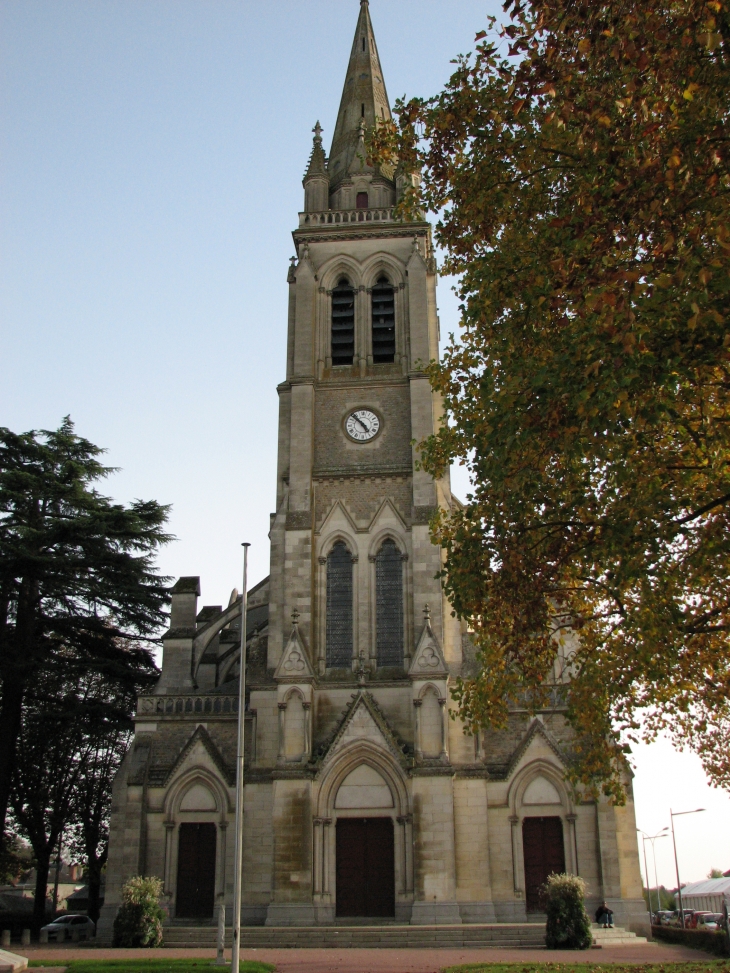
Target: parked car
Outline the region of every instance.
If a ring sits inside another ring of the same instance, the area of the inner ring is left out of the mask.
[[[715,931],[722,928],[723,917],[722,914],[707,913],[705,914],[701,914],[697,917],[696,928],[700,930]]]
[[[713,914],[709,912],[698,911],[692,912],[692,914],[690,919],[688,923],[688,928],[695,929],[698,927],[698,923],[701,918],[707,917]]]
[[[92,938],[95,934],[95,923],[85,915],[65,915],[42,927],[41,932],[47,932],[49,941],[53,940],[63,942],[67,938],[79,937],[77,938]]]
[[[682,926],[681,914],[679,910],[674,910],[668,923],[668,925],[681,928]],[[686,909],[684,911],[684,927],[689,928],[692,916],[694,914],[694,910]]]
[[[660,925],[668,925],[670,920],[673,916],[673,912],[669,910],[660,910],[655,913],[654,923]]]

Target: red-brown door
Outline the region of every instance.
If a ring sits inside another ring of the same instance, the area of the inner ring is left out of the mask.
[[[370,818],[366,819],[338,819],[336,826],[336,915],[343,917],[394,917],[395,910],[394,838],[393,825],[391,818]]]
[[[214,910],[216,842],[216,826],[212,823],[186,823],[180,825],[179,832],[176,916],[182,918],[212,918]]]
[[[562,820],[558,817],[535,817],[523,819],[523,847],[525,878],[526,908],[528,912],[542,911],[540,891],[548,876],[553,873],[565,873],[565,863]]]

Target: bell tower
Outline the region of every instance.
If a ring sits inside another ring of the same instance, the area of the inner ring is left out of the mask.
[[[431,626],[450,666],[461,662],[461,634],[436,577],[440,567],[440,549],[431,543],[427,524],[435,508],[452,504],[448,480],[436,481],[416,467],[417,454],[412,445],[432,433],[440,420],[439,404],[424,373],[424,365],[438,356],[437,278],[430,226],[426,221],[401,222],[393,211],[404,179],[390,166],[368,166],[365,131],[391,115],[367,0],[362,0],[329,156],[325,154],[320,123],[315,124],[313,146],[304,180],[304,207],[293,235],[296,252],[288,275],[289,305],[286,377],[279,387],[279,440],[276,513],[272,516],[270,613],[268,668],[276,669],[290,633],[292,613],[297,612],[298,631],[318,680],[352,678],[356,671],[365,672],[370,683],[405,678],[423,626],[424,606],[429,605]]]

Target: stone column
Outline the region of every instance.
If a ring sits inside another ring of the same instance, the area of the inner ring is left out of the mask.
[[[219,833],[220,837],[219,846],[219,894],[222,898],[225,894],[226,866],[226,846],[227,828],[228,824],[225,820],[219,823]]]
[[[323,840],[322,830],[323,818],[313,818],[313,824],[314,828],[313,835],[313,891],[315,895],[321,894],[322,890]]]
[[[332,822],[332,818],[322,818],[322,890],[323,894],[329,894],[330,890],[329,878],[330,860],[330,847],[331,837],[330,826]]]
[[[449,758],[448,747],[448,737],[449,727],[448,723],[449,719],[448,713],[447,698],[443,697],[439,697],[438,701],[441,708],[442,723],[441,727],[442,735],[441,753],[440,758],[447,762]]]
[[[576,828],[576,823],[577,815],[574,813],[566,815],[566,821],[568,825],[568,842],[570,849],[574,874],[580,875],[579,867]]]
[[[278,725],[279,729],[278,752],[277,760],[281,761],[285,759],[285,752],[286,712],[287,704],[284,702],[278,702],[279,718]]]
[[[172,877],[171,873],[172,865],[172,857],[174,834],[176,824],[172,821],[168,821],[164,823],[165,831],[164,886],[164,890],[165,894],[172,895]]]
[[[317,630],[318,636],[316,648],[316,663],[317,671],[320,676],[325,675],[326,667],[326,581],[327,576],[326,571],[327,558],[321,555],[318,559],[317,591],[315,604],[318,615],[318,621]]]
[[[509,819],[511,827],[511,845],[512,859],[513,881],[513,890],[516,897],[520,897],[522,893],[521,885],[518,877],[517,834],[517,828],[519,823],[519,819],[516,815],[512,815]]]
[[[302,703],[302,707],[304,711],[304,757],[308,760],[311,754],[311,702],[303,701]]]
[[[402,866],[403,870],[402,885],[402,894],[407,895],[413,891],[412,845],[412,814],[405,814],[397,817],[397,821],[401,826],[402,856]]]
[[[421,728],[420,711],[422,704],[422,699],[414,699],[413,702],[415,718],[414,749],[416,759],[421,760],[423,756],[421,744]]]

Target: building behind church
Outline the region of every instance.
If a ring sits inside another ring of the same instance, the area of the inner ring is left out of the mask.
[[[367,166],[364,130],[392,117],[366,0],[362,1],[329,156],[325,156],[319,123],[304,180],[304,207],[293,235],[297,254],[288,275],[289,307],[285,378],[279,386],[279,445],[275,513],[271,516],[271,575],[248,592],[243,921],[246,925],[326,925],[350,919],[425,924],[519,922],[540,911],[539,888],[551,871],[577,873],[587,881],[590,906],[605,898],[621,923],[638,931],[646,923],[631,795],[623,808],[571,791],[563,776],[571,751],[571,734],[560,707],[533,715],[514,709],[507,730],[470,736],[450,714],[452,681],[475,670],[474,652],[467,629],[453,616],[438,580],[442,553],[430,540],[428,522],[435,509],[456,504],[447,478],[436,481],[418,468],[413,444],[436,430],[440,408],[422,366],[438,355],[437,274],[429,223],[397,221],[393,209],[409,178],[396,168]],[[199,606],[199,578],[183,576],[172,589],[171,627],[164,637],[161,679],[152,693],[139,698],[134,739],[114,786],[106,900],[99,935],[108,937],[124,879],[142,873],[162,877],[171,922],[210,923],[222,902],[231,921],[237,703],[241,633],[241,599],[235,591],[228,606]]]

